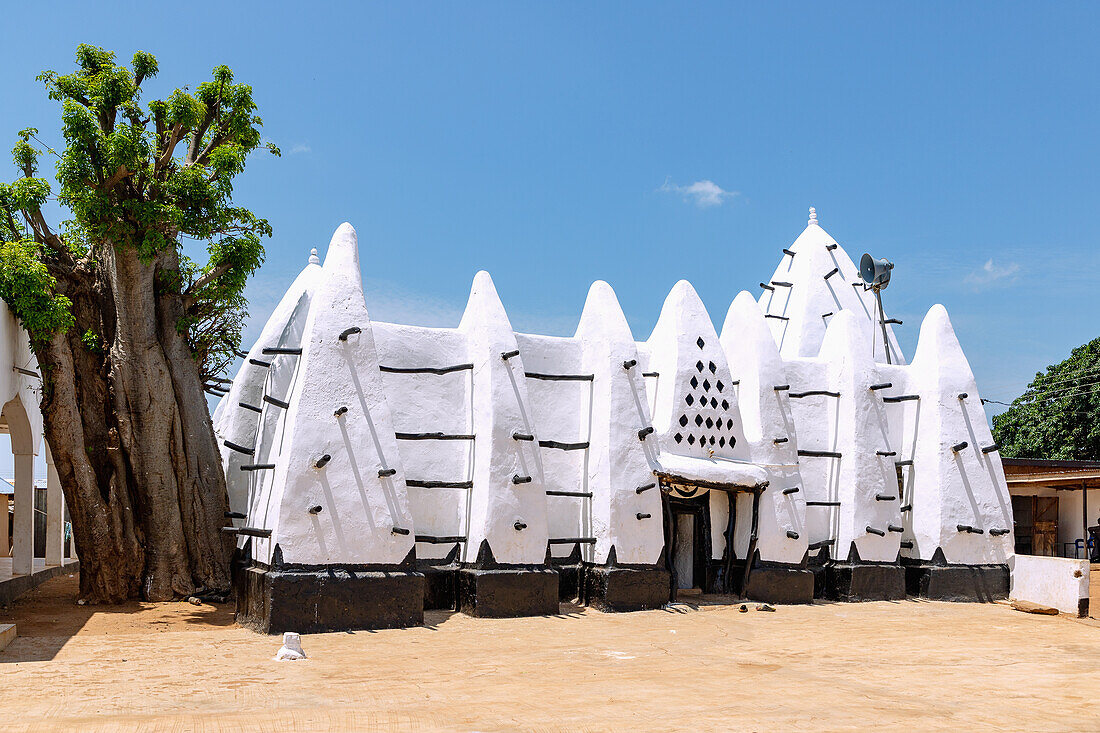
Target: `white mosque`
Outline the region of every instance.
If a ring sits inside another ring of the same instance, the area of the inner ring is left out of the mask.
[[[759,298],[744,291],[734,298],[719,332],[690,283],[675,284],[647,341],[636,340],[608,283],[593,283],[572,338],[516,333],[487,272],[476,274],[464,316],[455,329],[372,322],[363,294],[355,230],[345,223],[334,234],[323,264],[315,251],[270,318],[215,411],[238,541],[238,619],[265,632],[391,627],[421,623],[425,608],[456,608],[477,616],[557,614],[559,599],[574,599],[608,611],[660,607],[681,592],[729,593],[770,602],[928,598],[977,601],[1006,596],[1013,543],[1011,507],[1001,463],[973,378],[944,307],[935,304],[924,319],[913,359],[906,361],[885,318],[846,252],[819,224],[812,208],[807,228],[786,250]]]

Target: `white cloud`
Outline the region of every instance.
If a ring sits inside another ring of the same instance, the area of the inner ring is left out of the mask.
[[[1020,265],[1015,262],[1011,262],[1007,264],[997,264],[991,257],[983,266],[970,272],[965,278],[966,283],[976,288],[981,288],[989,286],[1001,281],[1014,282],[1017,278],[1017,274],[1020,270]]]
[[[311,153],[311,146],[303,143],[299,143],[292,146],[289,151],[289,154],[294,155],[294,154]]]
[[[739,191],[728,191],[723,189],[719,185],[708,179],[698,181],[686,186],[679,186],[671,183],[666,179],[665,183],[657,190],[661,191],[680,194],[687,201],[692,200],[698,207],[703,208],[721,205],[725,200],[739,195]]]

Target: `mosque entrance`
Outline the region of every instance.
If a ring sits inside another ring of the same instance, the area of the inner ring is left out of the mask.
[[[666,567],[671,576],[673,594],[689,595],[701,593],[740,594],[748,585],[756,549],[760,496],[764,487],[711,481],[658,471],[664,507],[664,527]],[[748,534],[748,546],[739,559],[727,538],[733,538],[740,512],[742,527]],[[737,496],[747,494],[752,502],[742,504],[739,513]]]
[[[695,489],[692,496],[684,496],[678,491],[666,493],[665,530],[666,547],[670,548],[668,558],[675,591],[686,595],[702,593],[706,590],[706,575],[707,554],[710,542],[709,500],[706,490]]]

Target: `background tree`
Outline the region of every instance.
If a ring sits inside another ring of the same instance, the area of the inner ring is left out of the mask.
[[[77,68],[72,74],[42,73],[50,98],[60,102],[64,149],[60,154],[39,142],[35,128],[22,131],[12,153],[21,178],[0,186],[0,295],[27,330],[43,376],[42,407],[45,431],[65,492],[81,562],[81,595],[91,602],[114,602],[136,597],[159,600],[228,587],[231,543],[220,531],[228,505],[221,461],[203,391],[218,382],[217,374],[234,357],[244,315],[243,286],[264,257],[260,238],[271,235],[269,223],[233,203],[233,179],[244,170],[247,156],[262,144],[251,87],[234,82],[230,68],[220,66],[190,94],[185,87],[141,106],[142,84],[158,73],[157,59],[145,52],[136,53],[129,68],[116,64],[113,52],[82,44],[76,51]],[[51,184],[37,175],[43,155],[56,157],[57,201],[70,217],[59,230],[50,228],[42,209],[51,198]],[[205,243],[209,259],[201,266],[183,254],[186,243]]]
[[[1080,460],[1100,460],[1100,337],[1073,350],[1069,358],[1038,373],[1025,392],[1003,413],[993,417],[993,432],[1004,456],[1011,457]]]

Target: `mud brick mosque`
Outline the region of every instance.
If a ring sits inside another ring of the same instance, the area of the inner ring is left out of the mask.
[[[887,320],[844,249],[820,226],[812,209],[807,227],[782,255],[759,297],[743,291],[734,298],[719,332],[690,283],[675,284],[647,341],[637,341],[608,283],[593,283],[573,337],[515,333],[488,273],[477,273],[463,317],[455,329],[372,322],[362,288],[356,232],[346,223],[335,232],[323,263],[315,252],[276,308],[215,411],[237,541],[238,617],[264,632],[391,627],[422,624],[424,609],[458,609],[476,616],[554,615],[560,599],[574,599],[607,611],[657,608],[689,588],[778,603],[806,603],[817,597],[853,601],[920,597],[955,600],[987,600],[1008,595],[1008,559],[1013,551],[1011,504],[998,451],[989,430],[974,378],[942,305],[928,310],[911,361],[903,357]]]

